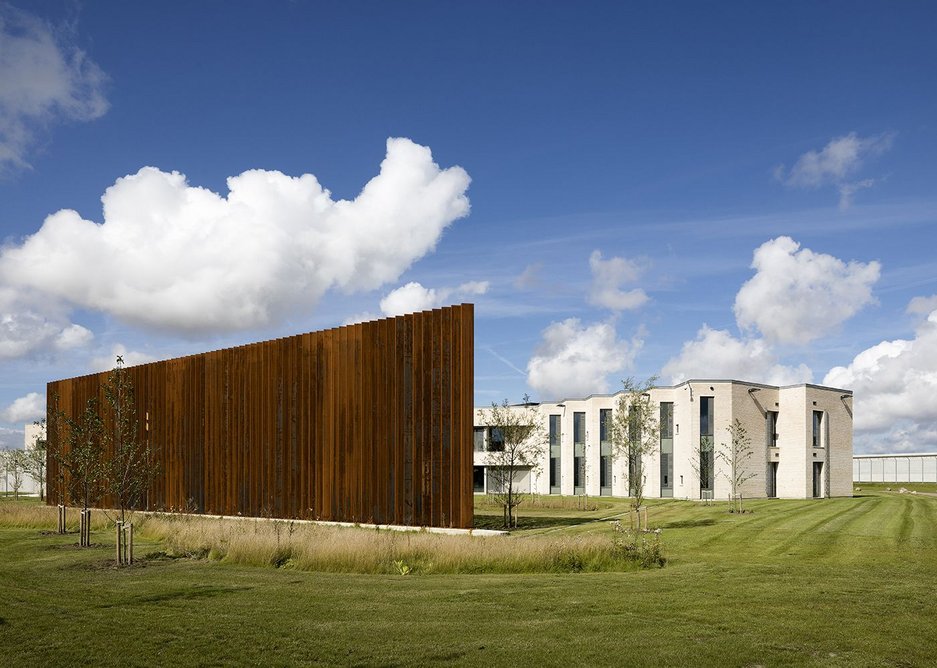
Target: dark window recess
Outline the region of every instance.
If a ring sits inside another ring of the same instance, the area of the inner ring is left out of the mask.
[[[482,452],[485,448],[485,437],[486,427],[474,427],[473,437],[474,443],[474,451]]]
[[[550,459],[549,473],[550,477],[550,494],[559,494],[561,491],[560,487],[561,479],[561,415],[549,415],[549,437]]]
[[[714,441],[713,437],[714,423],[714,397],[705,397],[700,397],[700,448],[699,452],[700,472],[700,494],[702,499],[712,499],[714,494]]]
[[[473,466],[473,478],[474,492],[484,492],[485,470],[485,466]]]
[[[489,451],[499,452],[504,450],[504,437],[501,429],[496,427],[491,427],[489,435]]]
[[[778,421],[778,411],[767,411],[766,420],[766,442],[769,447],[777,447],[778,443],[777,425]]]
[[[822,436],[822,428],[823,412],[819,411],[813,411],[813,447],[818,448],[823,447]]]

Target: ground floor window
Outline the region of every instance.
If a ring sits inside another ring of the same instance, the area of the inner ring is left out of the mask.
[[[474,492],[481,493],[485,492],[485,466],[473,466],[473,478]]]

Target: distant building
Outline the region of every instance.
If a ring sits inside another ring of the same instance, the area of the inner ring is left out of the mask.
[[[660,416],[660,447],[643,465],[646,497],[698,499],[729,497],[731,487],[720,461],[715,461],[712,473],[703,481],[693,465],[706,438],[718,448],[730,442],[728,428],[737,417],[748,432],[754,453],[749,462],[752,477],[742,486],[742,495],[749,498],[802,498],[852,495],[851,467],[853,460],[851,391],[808,384],[779,387],[734,380],[690,380],[674,386],[654,387],[649,395]],[[542,494],[628,496],[628,466],[623,457],[617,457],[608,436],[612,412],[616,410],[620,393],[541,403],[536,408],[549,439],[538,470],[520,470],[514,479],[521,490]],[[488,491],[494,483],[489,450],[498,447],[498,430],[484,425],[483,406],[475,410],[474,488],[477,493]]]
[[[937,453],[898,453],[890,454],[855,455],[853,459],[853,482],[894,482],[898,483],[929,482],[937,482]]]
[[[35,424],[28,424],[24,426],[24,450],[31,450],[35,447],[37,437],[43,440],[45,439],[45,429]],[[22,484],[19,490],[19,494],[39,494],[39,484],[30,474],[24,474],[22,480]],[[12,475],[4,468],[0,468],[0,491],[7,492],[12,492]]]

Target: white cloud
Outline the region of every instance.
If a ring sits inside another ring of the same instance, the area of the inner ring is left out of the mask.
[[[94,337],[94,333],[82,326],[77,324],[71,324],[63,330],[57,337],[54,345],[59,350],[70,350],[88,345]]]
[[[851,182],[847,179],[860,168],[866,158],[883,153],[891,148],[895,133],[886,133],[876,136],[863,138],[853,132],[847,135],[834,138],[821,150],[812,150],[803,154],[788,172],[782,164],[775,169],[775,176],[788,186],[814,189],[826,185],[834,185],[840,192],[840,208],[848,208],[854,195],[858,190],[870,187],[875,183],[875,179],[865,179]]]
[[[76,211],[63,210],[48,217],[40,230],[19,246],[6,248],[0,256],[0,279],[27,286],[82,307],[100,310],[132,324],[189,333],[243,329],[278,322],[292,313],[308,311],[328,289],[349,292],[374,289],[397,279],[413,262],[432,251],[447,226],[470,211],[466,192],[470,179],[462,168],[439,169],[429,149],[405,139],[389,139],[380,171],[352,201],[334,201],[312,174],[292,178],[276,171],[252,170],[228,179],[228,197],[187,184],[184,175],[147,167],[118,181],[102,196],[104,221],[101,225],[81,218]]]
[[[118,356],[122,357],[125,366],[133,366],[154,361],[156,357],[142,352],[129,350],[122,344],[115,344],[111,349],[110,354],[104,354],[93,357],[90,361],[89,366],[92,372],[111,371],[116,365],[116,360]]]
[[[934,430],[937,426],[937,322],[936,309],[917,328],[914,338],[883,341],[861,352],[848,365],[832,368],[824,379],[823,384],[854,390],[854,423],[856,431],[874,435],[885,442],[892,440],[895,447],[920,451],[921,447],[902,441],[901,430],[907,430],[906,423],[914,423],[916,430]]]
[[[0,418],[9,423],[18,423],[31,422],[45,416],[46,412],[46,400],[45,396],[35,392],[31,392],[24,396],[18,398],[0,412]]]
[[[928,315],[935,310],[937,310],[937,295],[935,295],[926,297],[920,296],[912,298],[907,307],[906,311],[910,314]]]
[[[554,322],[544,330],[542,343],[528,362],[527,369],[527,383],[534,389],[549,398],[582,397],[594,393],[603,393],[609,390],[608,375],[618,372],[629,367],[643,343],[637,335],[631,342],[619,340],[614,327],[608,323],[598,323],[583,326],[578,318],[570,318],[560,322]]]
[[[593,282],[589,298],[589,303],[616,311],[637,309],[649,300],[644,290],[637,288],[627,291],[621,289],[622,283],[633,283],[639,278],[643,270],[640,264],[634,261],[619,257],[613,257],[608,260],[603,260],[600,250],[594,250],[589,259],[590,268],[593,276]]]
[[[21,449],[24,447],[25,435],[23,429],[13,429],[0,427],[0,450]]]
[[[854,453],[897,453],[901,452],[916,453],[937,451],[937,422],[921,423],[909,420],[898,420],[890,426],[878,431],[859,430],[854,435]]]
[[[669,360],[661,371],[675,384],[692,378],[737,379],[775,385],[788,385],[812,381],[812,371],[803,364],[796,367],[785,366],[779,363],[769,344],[758,338],[742,340],[736,338],[726,330],[715,330],[703,324],[695,340],[685,342],[679,355]]]
[[[64,28],[53,28],[32,15],[4,4],[0,4],[0,83],[0,171],[28,166],[27,153],[35,143],[37,134],[56,122],[92,120],[104,114],[108,107],[103,91],[106,77],[97,65],[85,56],[83,51],[69,43],[69,31]]]
[[[19,291],[6,287],[0,287],[0,360],[20,358],[31,354],[52,350],[65,350],[85,345],[93,336],[90,331],[79,325],[70,323],[61,305],[55,300],[48,300],[44,296],[28,291]]]
[[[454,288],[426,288],[418,282],[411,282],[392,291],[380,301],[380,309],[385,316],[393,316],[416,312],[440,307],[454,300],[460,300],[467,297],[485,294],[489,286],[488,281],[471,281]]]
[[[743,285],[736,296],[734,311],[739,326],[744,329],[756,328],[771,341],[803,344],[827,334],[868,304],[874,302],[870,288],[879,279],[880,265],[875,261],[864,263],[853,261],[846,263],[832,256],[805,249],[789,237],[783,236],[764,243],[754,253],[752,266],[757,273]]]

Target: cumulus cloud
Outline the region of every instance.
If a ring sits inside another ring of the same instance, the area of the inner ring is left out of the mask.
[[[485,294],[489,286],[488,281],[472,281],[460,285],[454,288],[426,288],[418,282],[411,282],[390,292],[380,302],[380,309],[385,316],[393,316],[433,309],[468,297]]]
[[[782,165],[775,169],[775,176],[788,186],[812,189],[827,185],[834,185],[840,192],[840,208],[847,208],[850,204],[853,196],[858,190],[870,187],[876,183],[874,179],[864,179],[857,181],[848,180],[861,166],[865,159],[885,152],[891,148],[895,133],[886,133],[871,137],[860,137],[854,132],[847,135],[834,138],[821,150],[811,150],[803,154],[789,171]]]
[[[933,295],[926,297],[922,296],[914,297],[909,303],[906,310],[909,314],[928,315],[937,309],[937,295]]]
[[[870,434],[901,449],[920,450],[921,446],[902,439],[901,433],[907,432],[909,424],[917,425],[915,429],[933,430],[937,428],[937,352],[937,310],[933,310],[916,329],[914,338],[883,341],[857,354],[849,365],[832,368],[824,379],[823,384],[854,390],[854,425],[857,432],[864,432],[868,439]]]
[[[5,287],[0,287],[0,360],[20,358],[31,354],[53,350],[68,350],[86,345],[93,338],[93,334],[84,327],[69,322],[64,309],[54,300],[50,302],[39,295],[26,291],[20,291]]]
[[[740,288],[735,300],[734,311],[739,326],[745,329],[755,328],[771,341],[804,344],[827,334],[868,304],[875,301],[870,290],[879,277],[881,265],[875,261],[865,263],[853,261],[846,263],[832,256],[803,249],[790,237],[782,236],[764,243],[754,253],[752,266],[757,273]]]
[[[531,388],[550,398],[581,397],[594,393],[603,393],[609,390],[608,375],[629,368],[643,343],[638,335],[630,342],[619,339],[614,327],[608,323],[599,323],[584,325],[576,318],[570,318],[560,322],[554,322],[543,331],[541,344],[529,361],[527,367],[527,381]]]
[[[72,44],[69,29],[54,29],[33,15],[5,4],[0,4],[0,86],[0,172],[28,166],[27,156],[39,133],[58,122],[93,120],[104,114],[109,107],[103,91],[106,77],[99,67],[87,57],[83,51]]]
[[[389,139],[379,174],[369,181],[354,200],[334,200],[311,173],[292,178],[277,171],[252,170],[228,179],[228,197],[188,184],[184,175],[148,167],[119,180],[103,194],[103,224],[82,219],[74,210],[62,210],[48,217],[39,231],[19,245],[5,249],[0,257],[0,279],[34,289],[81,307],[99,310],[136,325],[188,333],[244,329],[274,323],[297,311],[307,311],[330,289],[351,292],[374,289],[397,279],[412,263],[433,249],[447,226],[470,211],[465,192],[471,179],[459,166],[441,170],[433,161],[430,149],[406,139]]]
[[[122,344],[114,344],[111,349],[110,354],[104,354],[93,357],[90,361],[89,365],[91,372],[111,371],[116,365],[116,360],[118,356],[122,357],[125,366],[132,366],[151,362],[157,359],[153,356],[142,352],[129,350]]]
[[[0,450],[22,449],[24,445],[25,435],[23,429],[13,429],[0,427]]]
[[[669,360],[661,371],[675,384],[694,378],[740,379],[774,385],[785,385],[812,382],[812,371],[803,364],[793,367],[780,364],[770,345],[761,338],[738,339],[726,330],[715,330],[703,324],[695,340],[684,342],[679,355]]]
[[[0,418],[9,423],[18,423],[31,422],[45,416],[46,410],[46,400],[45,396],[35,392],[31,392],[24,396],[18,398],[0,412]]]
[[[593,276],[593,281],[588,303],[615,311],[630,310],[638,308],[647,302],[648,298],[644,290],[637,288],[626,291],[621,289],[622,283],[634,283],[643,272],[643,268],[638,262],[619,257],[613,257],[607,260],[603,260],[600,250],[594,250],[589,259],[590,268]]]

